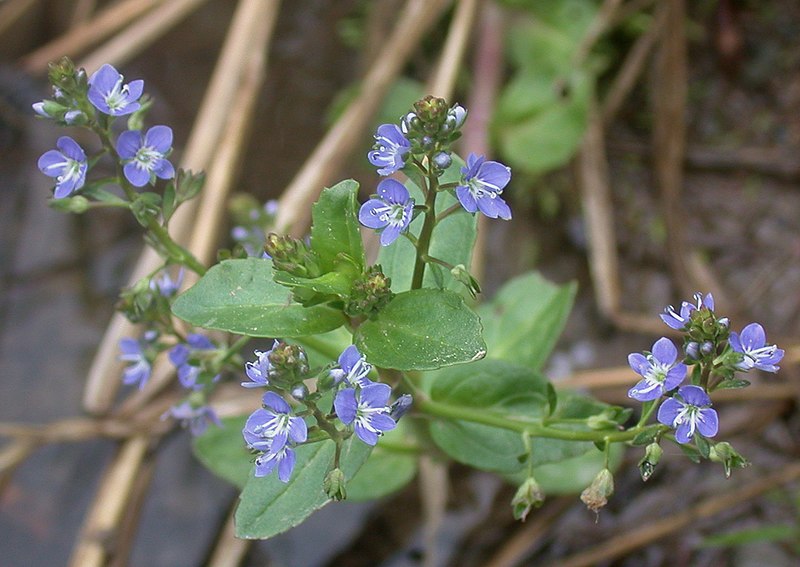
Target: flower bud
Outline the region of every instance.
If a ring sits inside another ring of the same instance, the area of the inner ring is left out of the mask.
[[[596,513],[607,504],[608,498],[614,493],[614,483],[612,473],[607,468],[603,468],[597,475],[589,486],[581,494],[580,499],[588,508]]]
[[[452,159],[448,152],[438,152],[433,158],[433,163],[438,169],[442,170],[446,170],[452,163]]]
[[[468,272],[463,264],[460,264],[453,267],[450,271],[452,276],[466,287],[472,297],[475,298],[481,291],[478,281]]]
[[[723,464],[725,472],[726,478],[730,477],[732,468],[743,468],[749,465],[749,461],[740,454],[727,442],[720,442],[710,447],[709,454],[709,460]]]
[[[447,116],[448,109],[446,101],[441,98],[429,95],[414,103],[414,107],[418,118],[425,124],[435,124],[439,125],[443,124]]]
[[[524,521],[532,508],[540,508],[545,499],[545,495],[541,488],[533,477],[528,477],[518,489],[511,501],[512,510],[515,519]]]
[[[344,474],[342,470],[336,467],[327,474],[323,481],[323,488],[326,494],[332,499],[338,501],[344,500],[346,497],[346,482]]]
[[[728,317],[723,317],[719,319],[718,318],[717,324],[720,328],[727,329],[730,327],[730,321]]]
[[[466,119],[467,115],[467,111],[460,104],[454,104],[448,111],[448,117],[449,121],[452,121],[453,129],[459,129],[464,123]]]
[[[378,264],[369,268],[366,273],[354,282],[351,289],[350,296],[345,306],[345,312],[352,317],[363,315],[370,316],[384,307],[394,296],[391,290],[391,279],[386,276]]]
[[[308,395],[309,391],[306,385],[302,383],[300,383],[291,388],[291,395],[297,400],[303,400]]]
[[[691,360],[695,361],[700,360],[700,344],[696,341],[691,341],[685,345],[685,350],[686,356]]]
[[[658,443],[651,443],[646,447],[645,454],[638,464],[641,476],[643,481],[647,481],[652,475],[656,466],[660,460],[663,451]]]
[[[278,341],[269,352],[268,358],[271,368],[269,375],[269,380],[277,384],[282,384],[294,383],[305,376],[309,370],[306,355],[302,347],[286,343],[282,341]]]
[[[410,408],[413,402],[413,397],[409,394],[403,394],[391,405],[389,415],[395,422],[405,415]]]
[[[710,341],[704,341],[700,347],[700,351],[703,356],[708,356],[714,352],[714,343]]]
[[[58,199],[54,199],[48,202],[50,207],[64,212],[69,212],[79,214],[81,214],[87,211],[89,207],[89,200],[81,195]]]

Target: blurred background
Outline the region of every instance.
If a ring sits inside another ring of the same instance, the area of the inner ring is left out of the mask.
[[[0,534],[0,565],[13,567],[39,565],[510,566],[514,565],[719,566],[797,565],[800,560],[800,423],[797,410],[800,333],[800,4],[794,0],[291,0],[0,0]],[[131,409],[170,396],[166,387],[139,398],[120,388],[113,312],[118,293],[136,272],[142,248],[141,229],[124,211],[68,216],[47,208],[50,184],[35,163],[63,131],[35,118],[29,105],[49,96],[46,64],[67,54],[90,72],[109,61],[129,80],[143,78],[155,102],[147,122],[171,125],[175,132],[174,162],[209,171],[209,191],[219,199],[187,223],[179,238],[196,243],[206,233],[214,246],[230,247],[231,220],[225,205],[239,193],[279,201],[279,229],[302,235],[317,191],[345,177],[355,177],[366,197],[378,182],[365,157],[376,124],[397,121],[415,99],[431,92],[468,107],[471,114],[459,152],[480,152],[511,166],[514,176],[505,194],[515,214],[512,222],[483,223],[477,265],[486,298],[511,276],[534,268],[556,283],[579,282],[578,301],[549,368],[549,378],[619,404],[636,378],[625,363],[628,352],[645,350],[664,331],[656,314],[699,290],[714,293],[718,313],[730,315],[734,329],[757,320],[787,353],[778,376],[755,376],[751,388],[733,391],[720,402],[721,431],[753,464],[726,480],[720,465],[691,463],[676,450],[667,453],[646,486],[639,477],[633,449],[616,475],[616,494],[597,519],[573,496],[552,498],[523,524],[512,521],[509,504],[514,489],[493,476],[454,466],[375,504],[340,503],[323,509],[301,526],[268,542],[238,542],[226,530],[237,492],[194,460],[188,433],[166,427],[146,429]]]

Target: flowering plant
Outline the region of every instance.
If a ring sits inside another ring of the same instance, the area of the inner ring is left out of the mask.
[[[204,464],[243,489],[237,515],[237,535],[265,539],[290,528],[333,499],[375,499],[402,487],[416,474],[417,456],[431,449],[472,467],[497,473],[520,486],[512,502],[513,515],[522,519],[550,493],[579,492],[589,508],[599,510],[613,493],[613,473],[624,445],[646,447],[639,468],[646,481],[659,461],[662,443],[675,443],[692,458],[722,462],[726,473],[747,463],[728,443],[715,441],[721,429],[711,398],[715,390],[748,386],[735,374],[755,369],[775,373],[784,351],[768,344],[763,327],[753,322],[736,334],[727,318],[717,316],[711,294],[666,309],[660,318],[684,339],[680,348],[667,336],[657,340],[650,351],[629,355],[633,383],[628,397],[642,404],[638,419],[632,420],[633,411],[555,388],[541,373],[569,312],[576,286],[556,286],[531,273],[508,282],[490,303],[473,304],[481,286],[469,272],[479,213],[491,219],[511,220],[511,209],[502,194],[511,181],[511,169],[473,153],[464,161],[451,150],[467,118],[467,110],[434,97],[422,98],[398,123],[379,125],[368,160],[382,177],[372,197],[359,205],[358,184],[350,179],[323,190],[314,208],[309,240],[262,231],[263,221],[275,213],[273,204],[233,230],[241,248],[209,269],[171,239],[166,227],[177,206],[199,193],[204,177],[175,168],[169,160],[173,131],[164,124],[143,129],[148,105],[142,80],[128,82],[109,64],[89,77],[66,60],[50,67],[55,98],[33,106],[38,115],[64,125],[83,126],[97,135],[100,149],[92,153],[65,136],[38,161],[41,172],[55,179],[52,205],[74,213],[102,207],[128,208],[146,231],[147,242],[164,258],[164,265],[122,293],[119,309],[146,329],[141,338],[125,338],[120,345],[125,384],[146,388],[155,358],[168,357],[186,397],[165,413],[198,435],[195,448]],[[257,391],[252,414],[218,419],[210,396],[223,376],[233,374],[246,392]],[[368,262],[360,231],[361,226],[378,231],[381,248],[375,263]],[[252,338],[272,338],[271,347],[241,358],[240,352]],[[92,169],[102,160],[113,163],[114,176],[94,180]],[[184,269],[201,276],[195,285],[180,294]],[[230,340],[201,330],[226,332]],[[125,128],[115,121],[127,115]]]

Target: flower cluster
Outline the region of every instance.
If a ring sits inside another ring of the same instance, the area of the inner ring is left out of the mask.
[[[33,109],[40,116],[68,125],[81,125],[102,133],[102,139],[110,139],[110,120],[135,113],[142,108],[143,80],[135,80],[125,84],[122,75],[111,65],[105,64],[87,79],[82,70],[76,72],[70,61],[63,61],[51,71],[51,80],[54,76],[54,100],[46,100],[34,104]],[[132,186],[137,188],[154,184],[156,179],[173,179],[176,170],[167,158],[172,148],[172,131],[168,126],[157,125],[144,132],[137,129],[124,131],[118,137],[115,145],[104,149],[116,154],[124,179]],[[94,161],[87,157],[85,150],[71,137],[63,136],[56,142],[56,149],[48,151],[39,158],[38,167],[46,175],[55,179],[54,199],[65,199],[85,186],[90,165]]]
[[[409,395],[402,395],[390,405],[391,387],[386,384],[374,382],[367,377],[373,368],[353,344],[340,353],[336,367],[321,370],[316,375],[316,389],[310,393],[304,381],[311,377],[303,349],[277,340],[269,351],[255,351],[256,360],[245,363],[245,372],[250,381],[242,382],[242,386],[248,388],[263,387],[267,389],[262,398],[262,406],[248,418],[242,432],[247,447],[256,453],[255,464],[255,476],[265,476],[277,469],[279,481],[289,482],[296,460],[295,446],[309,441],[310,433],[333,439],[338,444],[354,433],[364,443],[375,445],[382,434],[396,427],[396,422],[407,410],[412,402]],[[333,406],[330,411],[323,411],[319,406],[325,392],[333,392]],[[316,424],[310,427],[305,420],[306,415],[313,417]],[[337,491],[343,488],[337,484]]]
[[[402,171],[414,170],[424,178],[437,179],[452,165],[451,145],[461,135],[460,131],[467,117],[467,111],[457,103],[449,108],[443,99],[429,96],[415,102],[413,111],[402,117],[399,124],[382,124],[377,128],[374,147],[367,154],[368,161],[376,167],[379,175],[386,176]],[[511,219],[511,210],[501,196],[511,177],[510,168],[496,161],[489,161],[483,156],[470,154],[461,172],[460,180],[448,186],[464,210],[470,213],[480,212],[490,218]],[[404,185],[392,179],[386,179],[379,184],[375,195],[360,208],[359,219],[364,226],[381,231],[381,246],[389,246],[403,233],[407,231],[414,217],[416,203]],[[434,187],[425,187],[422,192],[440,190]],[[425,214],[433,214],[430,209]]]
[[[778,365],[785,352],[774,345],[768,345],[763,327],[757,323],[750,323],[739,333],[730,331],[730,323],[727,317],[716,317],[713,295],[696,293],[691,301],[682,301],[679,310],[669,305],[660,316],[666,325],[685,334],[682,354],[669,338],[663,337],[655,342],[650,352],[629,354],[629,366],[642,378],[628,391],[628,396],[639,401],[654,404],[665,398],[658,408],[657,421],[675,431],[675,440],[682,445],[693,440],[707,444],[706,440],[718,435],[718,414],[712,407],[710,394],[717,388],[745,387],[749,382],[734,379],[735,372],[748,372],[753,369],[774,373],[779,369]],[[690,384],[684,384],[689,376]]]

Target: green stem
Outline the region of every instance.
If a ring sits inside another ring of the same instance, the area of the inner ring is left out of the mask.
[[[195,272],[202,277],[206,272],[206,267],[202,264],[185,248],[174,241],[166,228],[161,225],[155,218],[150,218],[146,227],[164,247],[171,259]],[[138,198],[138,194],[125,177],[120,162],[116,160],[115,165],[117,176],[117,180],[131,203]],[[103,145],[110,155],[115,155],[115,148],[111,139],[110,126],[106,121],[102,121],[95,130],[100,138]]]
[[[411,289],[420,289],[422,286],[425,268],[425,258],[428,254],[429,248],[434,227],[437,221],[435,211],[435,204],[438,186],[438,179],[430,170],[428,173],[428,185],[426,197],[426,211],[424,223],[418,238],[416,258],[412,280]]]
[[[459,211],[464,210],[460,202],[457,202],[449,207],[441,213],[435,218],[437,223],[454,213]]]

